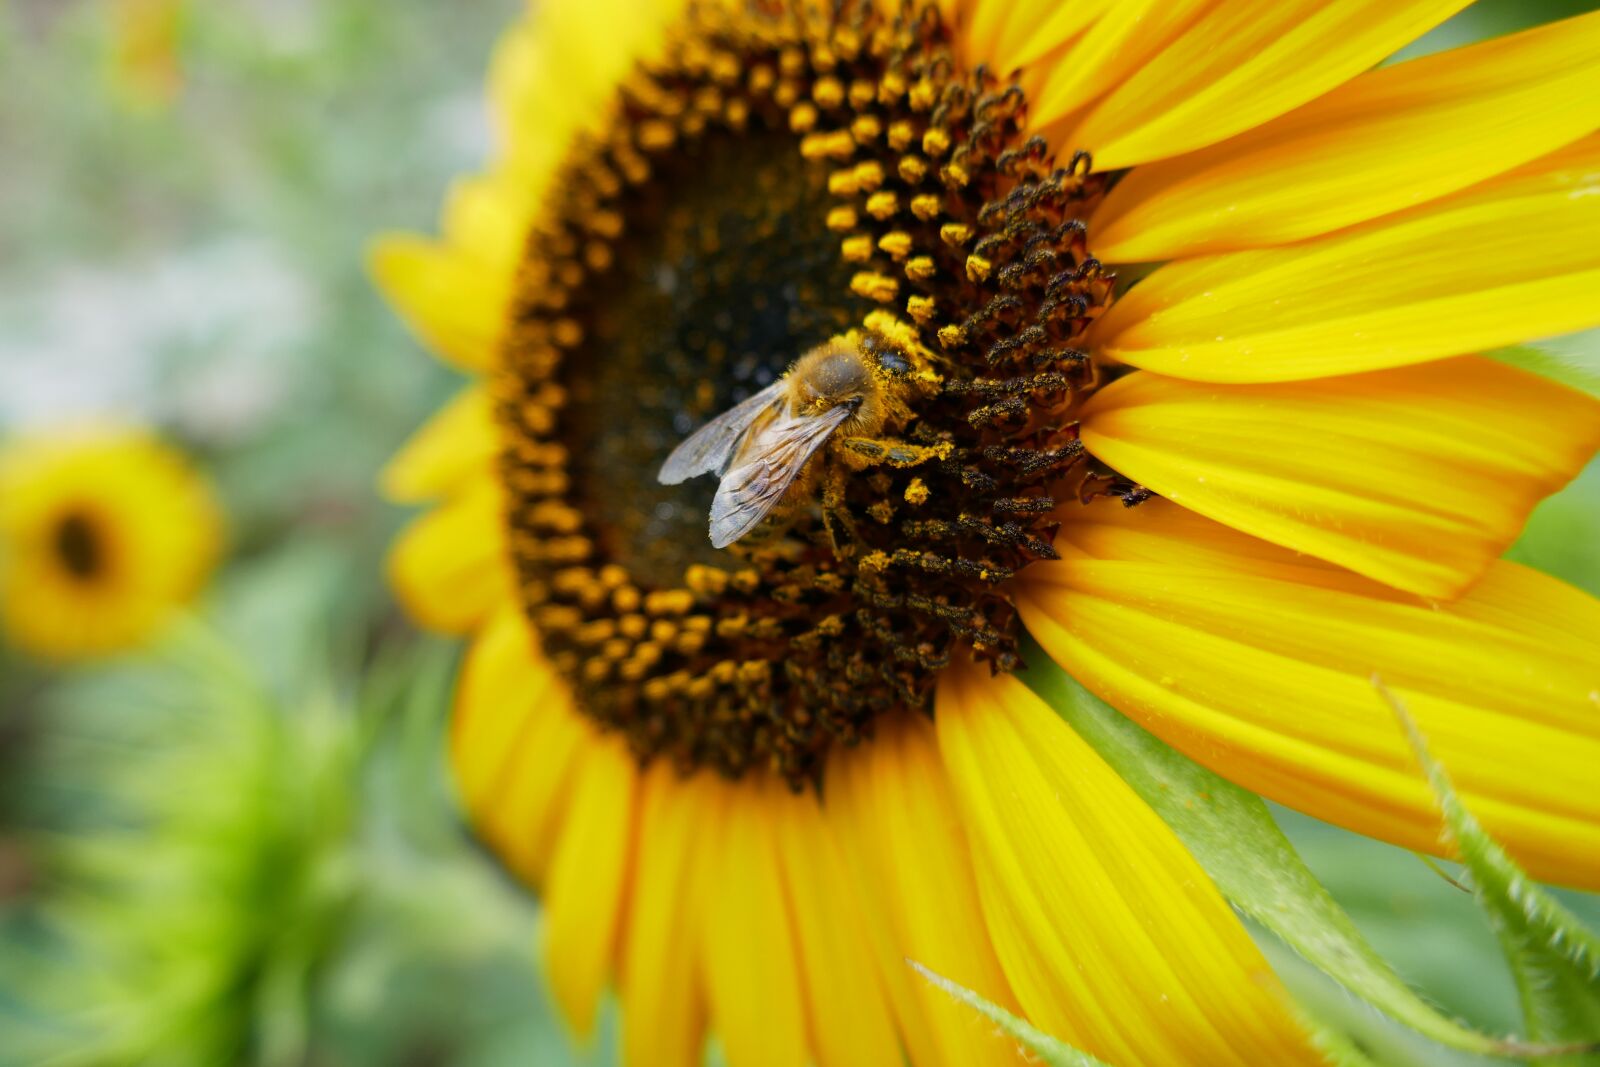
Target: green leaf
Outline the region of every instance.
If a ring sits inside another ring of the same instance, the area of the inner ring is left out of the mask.
[[[1104,1062],[1044,1033],[1001,1007],[988,1001],[976,993],[934,972],[917,962],[907,959],[908,965],[931,984],[957,1001],[974,1009],[992,1021],[1011,1037],[1026,1046],[1050,1067],[1108,1067]]]
[[[1469,1064],[1478,1067],[1487,1062],[1482,1057],[1447,1048],[1376,1012],[1274,936],[1251,924],[1258,946],[1301,1009],[1302,1020],[1316,1044],[1333,1067],[1458,1067]]]
[[[1592,330],[1542,342],[1537,346],[1520,346],[1501,349],[1487,353],[1493,358],[1562,383],[1596,397],[1600,397],[1600,330]]]
[[[1542,1041],[1571,1043],[1567,1055],[1545,1062],[1564,1064],[1600,1064],[1600,943],[1571,913],[1523,872],[1462,803],[1445,768],[1432,757],[1422,734],[1400,698],[1374,677],[1374,688],[1392,708],[1427,777],[1444,818],[1446,836],[1473,877],[1474,893],[1499,937],[1515,980],[1529,1036]]]
[[[1352,921],[1304,864],[1260,798],[1196,764],[1094,696],[1057,667],[1036,646],[1029,650],[1030,669],[1019,676],[1055,708],[1174,830],[1233,905],[1283,940],[1312,964],[1391,1018],[1446,1046],[1483,1055],[1529,1055],[1543,1050],[1483,1034],[1443,1015],[1406,984],[1359,933]]]

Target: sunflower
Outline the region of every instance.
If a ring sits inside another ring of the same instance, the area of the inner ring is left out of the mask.
[[[19,648],[47,659],[71,659],[105,654],[136,646],[154,634],[176,608],[195,596],[217,560],[222,536],[221,515],[210,488],[182,455],[141,429],[95,428],[22,436],[0,449],[0,614],[6,636]]]
[[[186,0],[114,0],[109,12],[109,80],[120,101],[137,110],[156,111],[169,107],[183,91],[184,79],[180,52]]]
[[[1483,822],[1541,879],[1600,887],[1598,603],[1566,585],[1498,558],[1537,501],[1566,483],[1600,447],[1600,403],[1475,352],[1600,323],[1600,14],[1389,66],[1375,66],[1464,2],[812,4],[548,1],[504,37],[490,75],[499,157],[450,192],[440,240],[391,235],[374,249],[375,278],[413,328],[474,383],[403,448],[383,477],[393,499],[436,504],[400,537],[390,561],[398,595],[424,626],[475,634],[459,683],[450,749],[462,803],[475,829],[547,902],[545,951],[554,994],[581,1033],[608,983],[620,996],[627,1063],[696,1063],[708,1030],[738,1064],[1004,1063],[1017,1050],[907,970],[909,957],[1111,1063],[1287,1063],[1318,1059],[1263,957],[1173,833],[1021,679],[1024,635],[1093,691],[1201,764],[1286,805],[1412,849],[1441,849],[1433,799],[1371,677],[1400,693]],[[727,548],[712,547],[706,518],[756,479],[771,425],[812,448]],[[858,389],[819,431],[796,361],[813,352],[849,352]],[[725,411],[744,431],[697,463],[716,477],[662,484],[666,457]]]

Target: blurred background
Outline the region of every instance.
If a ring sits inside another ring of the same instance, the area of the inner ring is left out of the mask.
[[[412,632],[387,597],[378,560],[403,515],[376,499],[374,473],[394,447],[456,386],[383,308],[363,273],[363,245],[382,228],[430,229],[446,183],[485,156],[488,129],[478,86],[494,38],[523,0],[0,0],[0,435],[105,415],[150,424],[193,454],[217,487],[228,516],[230,554],[195,615],[151,653],[68,671],[45,668],[0,644],[0,1067],[41,1064],[473,1065],[610,1063],[609,1043],[570,1050],[541,990],[534,958],[538,908],[460,833],[439,764],[456,647]],[[1283,823],[1309,862],[1398,969],[1437,1003],[1491,1033],[1518,1030],[1517,1001],[1491,933],[1471,901],[1412,856],[1284,813]],[[1514,555],[1600,595],[1600,468],[1542,506]],[[1594,4],[1505,0],[1476,5],[1407,53],[1447,46],[1593,8]],[[1393,1063],[1472,1062],[1423,1050],[1313,981],[1306,995],[1355,1018]],[[1593,334],[1552,346],[1571,366],[1597,365]],[[1600,917],[1593,899],[1565,895],[1577,911]]]

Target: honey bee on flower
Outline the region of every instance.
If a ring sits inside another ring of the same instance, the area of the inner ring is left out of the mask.
[[[506,147],[487,173],[453,195],[442,238],[386,237],[373,255],[379,285],[442,356],[482,378],[399,454],[385,476],[395,498],[436,505],[399,539],[390,563],[398,594],[422,623],[474,637],[458,689],[451,757],[472,826],[545,901],[552,989],[576,1029],[587,1031],[608,984],[622,1001],[624,1062],[692,1065],[714,1032],[731,1064],[1015,1063],[1017,1049],[905,971],[910,958],[1111,1064],[1313,1063],[1324,1059],[1228,903],[1168,826],[1045,701],[1024,685],[1024,641],[1171,746],[1236,783],[1298,810],[1414,850],[1441,851],[1434,799],[1370,677],[1391,678],[1489,830],[1538,878],[1600,887],[1600,797],[1589,785],[1600,751],[1592,700],[1600,603],[1501,557],[1538,500],[1562,487],[1600,448],[1600,403],[1476,353],[1598,324],[1595,185],[1600,84],[1600,14],[1391,65],[1381,62],[1464,6],[1464,0],[1363,3],[696,3],[551,0],[507,35],[491,85]]]

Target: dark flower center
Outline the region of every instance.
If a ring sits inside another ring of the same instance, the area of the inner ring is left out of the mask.
[[[71,576],[81,581],[91,580],[101,573],[106,562],[101,533],[92,519],[81,512],[74,511],[68,513],[57,522],[54,531],[53,545],[57,558]]]
[[[1073,342],[1109,299],[1112,281],[1085,249],[1082,216],[1103,187],[1081,156],[1058,168],[1039,139],[1024,139],[1021,90],[955,66],[936,10],[889,20],[865,4],[845,4],[828,23],[781,4],[772,16],[694,8],[662,62],[628,80],[608,129],[574,148],[544,225],[528,241],[499,383],[510,540],[525,607],[553,664],[572,682],[585,713],[625,735],[643,760],[659,756],[732,775],[771,766],[798,785],[816,775],[831,744],[857,742],[883,711],[928,707],[935,676],[958,655],[1014,670],[1018,627],[1006,580],[1034,560],[1048,557],[1057,500],[1093,490],[1072,412],[1095,372]],[[835,338],[871,355],[873,374],[893,383],[867,430],[842,430],[818,449],[782,504],[757,530],[722,550],[712,548],[706,526],[716,475],[667,487],[656,478],[664,459],[695,429],[770,383],[804,353]]]
[[[602,555],[626,562],[638,582],[655,589],[679,584],[689,564],[726,565],[728,554],[712,548],[705,531],[716,481],[703,478],[668,487],[656,479],[664,458],[697,427],[773,382],[794,357],[857,324],[870,307],[849,292],[850,269],[838,255],[838,238],[823,225],[830,202],[822,173],[795,163],[793,137],[770,133],[739,136],[706,134],[660,161],[655,179],[620,198],[629,225],[616,244],[616,264],[603,284],[577,294],[572,311],[590,325],[587,340],[571,358],[589,365],[569,376],[564,439],[571,445],[574,491],[593,522]]]

